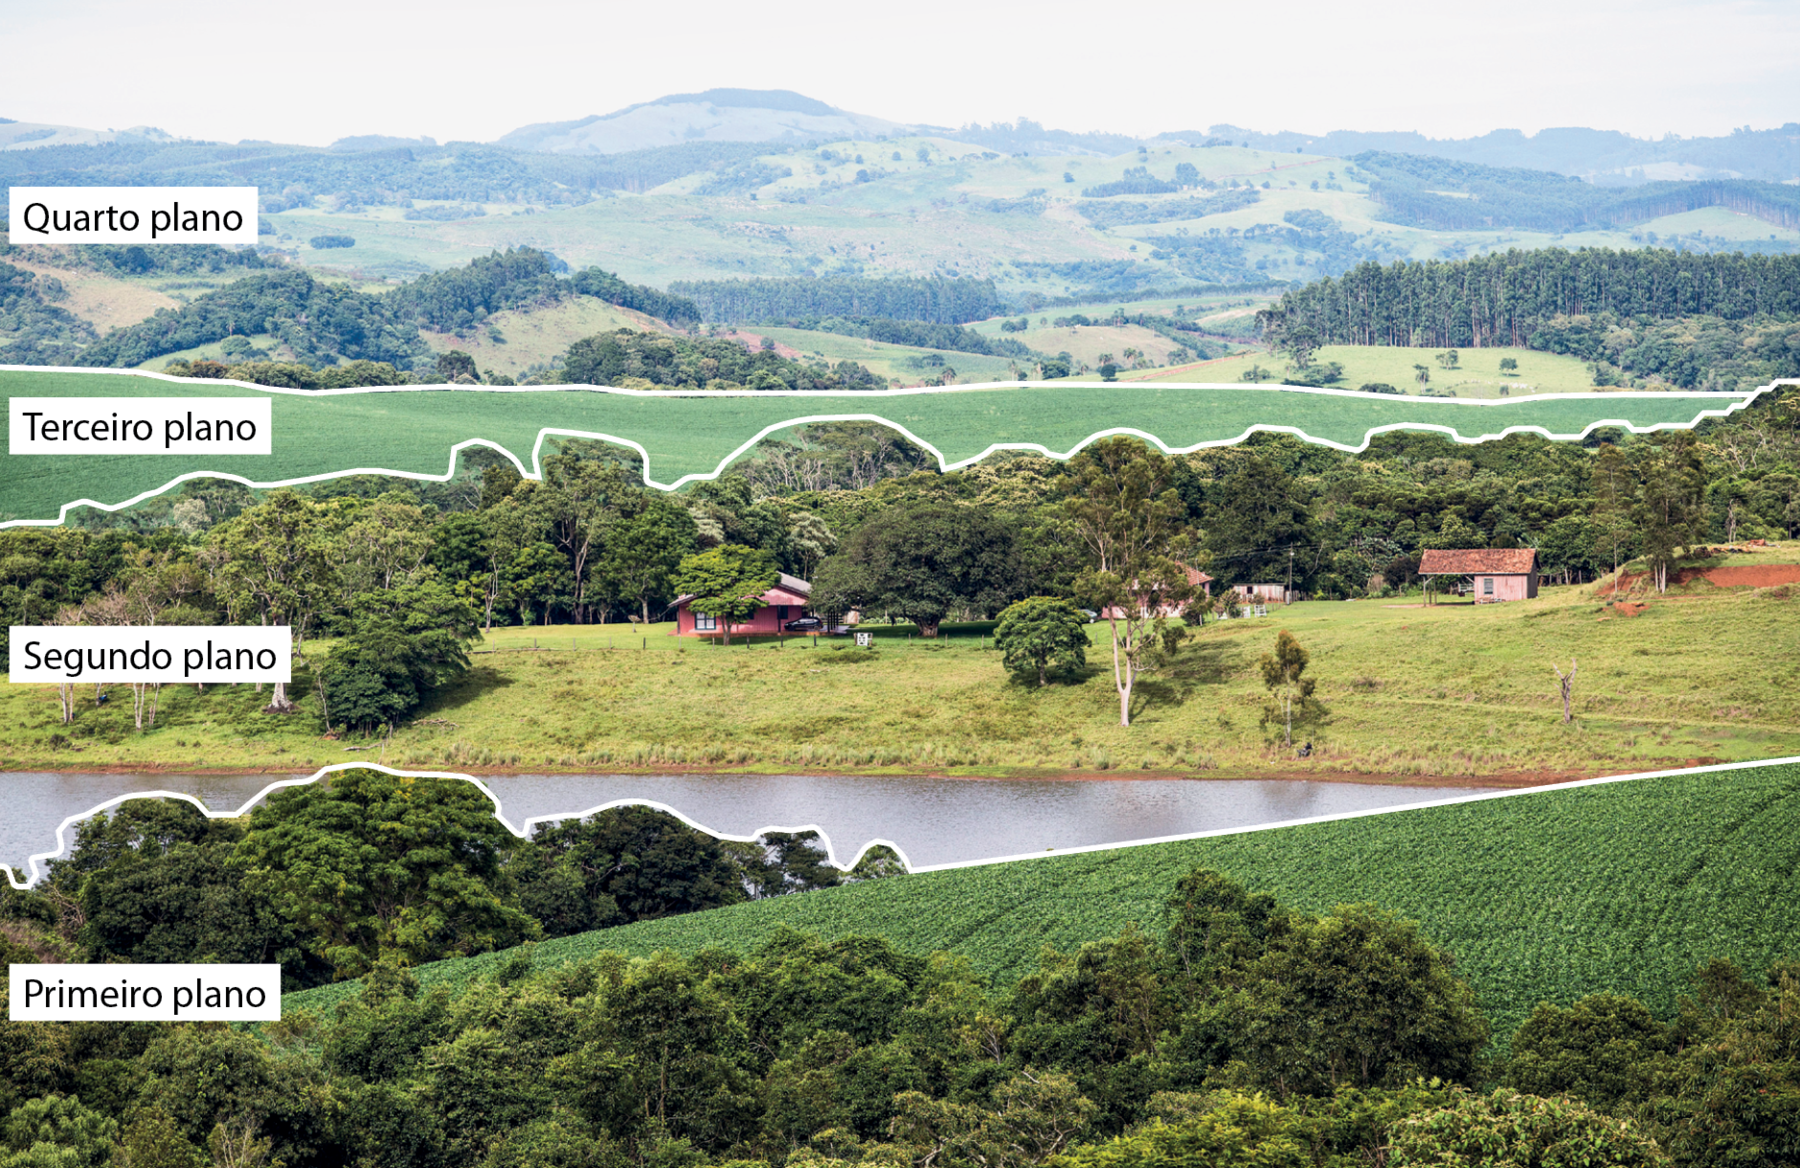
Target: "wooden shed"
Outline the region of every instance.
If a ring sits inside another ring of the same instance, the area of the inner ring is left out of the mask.
[[[1534,549],[1430,549],[1423,553],[1418,575],[1434,582],[1437,577],[1470,578],[1475,602],[1485,603],[1536,598],[1538,591],[1537,554]]]
[[[1274,604],[1291,603],[1294,597],[1283,583],[1259,583],[1235,585],[1234,589],[1244,601],[1254,604]]]

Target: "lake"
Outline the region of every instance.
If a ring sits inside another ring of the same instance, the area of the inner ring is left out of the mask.
[[[1479,794],[1483,789],[1278,780],[1003,780],[811,775],[588,775],[492,775],[482,780],[502,802],[502,815],[516,828],[532,817],[573,813],[621,799],[661,803],[720,835],[751,835],[766,829],[818,828],[827,836],[839,861],[848,862],[872,839],[892,842],[918,867],[1249,826]],[[235,811],[275,780],[305,775],[231,775],[3,773],[0,778],[7,814],[0,823],[0,860],[24,874],[26,857],[55,848],[57,824],[122,794],[165,790],[194,795],[213,811]]]

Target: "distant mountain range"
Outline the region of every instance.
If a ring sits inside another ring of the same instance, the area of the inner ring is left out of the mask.
[[[1574,176],[1602,186],[1628,186],[1657,181],[1743,179],[1800,184],[1800,122],[1765,131],[1742,129],[1720,137],[1641,139],[1620,132],[1579,128],[1546,129],[1534,135],[1505,129],[1466,139],[1433,139],[1414,132],[1333,131],[1325,134],[1255,131],[1227,124],[1140,139],[1126,135],[1050,130],[1031,120],[954,128],[905,124],[841,109],[791,90],[718,89],[669,95],[602,115],[527,125],[500,137],[491,145],[527,153],[572,156],[619,155],[677,146],[706,147],[729,143],[796,143],[922,135],[959,141],[1010,154],[1115,155],[1157,142],[1230,143],[1271,150],[1348,157],[1371,151],[1435,157],[1490,166],[1522,168]],[[184,140],[151,127],[103,131],[0,119],[0,152],[46,146],[171,143]],[[365,152],[437,146],[432,140],[358,134],[332,144],[336,152]]]
[[[503,135],[496,144],[517,149],[556,154],[608,154],[701,141],[755,142],[860,139],[908,133],[910,128],[894,122],[847,112],[788,90],[711,89],[701,93],[669,95],[603,115],[594,115],[574,121],[532,124]]]
[[[842,110],[789,90],[712,89],[701,93],[670,95],[608,114],[523,127],[500,138],[497,145],[545,153],[610,154],[702,140],[714,142],[809,141],[921,134],[952,139],[1008,153],[1116,155],[1154,141],[1231,142],[1258,148],[1346,157],[1370,151],[1431,156],[1491,166],[1526,168],[1580,177],[1600,185],[1628,185],[1663,180],[1747,178],[1775,182],[1800,181],[1800,122],[1765,131],[1738,130],[1724,137],[1641,139],[1616,131],[1575,128],[1546,129],[1530,137],[1517,130],[1498,130],[1469,139],[1433,139],[1414,132],[1335,131],[1321,135],[1287,131],[1268,133],[1221,123],[1205,131],[1176,131],[1143,140],[1126,135],[1049,130],[1030,120],[953,128],[904,124]]]
[[[1193,131],[1162,136],[1196,144],[1212,137],[1260,148],[1347,157],[1368,151],[1433,156],[1491,166],[1524,168],[1580,177],[1601,185],[1625,185],[1664,180],[1743,178],[1776,182],[1800,182],[1800,123],[1789,123],[1778,129],[1762,131],[1740,130],[1724,137],[1640,139],[1618,132],[1579,128],[1545,129],[1530,137],[1517,130],[1498,130],[1469,139],[1432,139],[1416,133],[1339,131],[1317,136],[1293,132],[1265,133],[1220,124],[1203,133]]]

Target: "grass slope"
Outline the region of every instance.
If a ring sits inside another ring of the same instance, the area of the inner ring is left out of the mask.
[[[1046,943],[1066,949],[1114,933],[1129,923],[1160,930],[1163,900],[1179,876],[1196,866],[1212,867],[1309,911],[1365,900],[1420,921],[1427,935],[1450,950],[1500,1034],[1509,1034],[1540,1000],[1563,1002],[1603,990],[1634,995],[1662,1014],[1699,963],[1725,956],[1755,971],[1800,950],[1800,765],[1771,766],[1685,773],[1210,838],[934,872],[638,924],[542,943],[535,952],[539,964],[567,962],[610,949],[642,956],[664,948],[688,953],[710,945],[746,951],[783,926],[834,936],[876,933],[915,953],[951,949],[1003,982],[1027,972]],[[428,965],[419,971],[425,983],[465,981],[495,963],[490,956]],[[283,1009],[324,1007],[348,991],[345,986],[287,997]]]
[[[1694,582],[1630,619],[1602,610],[1590,587],[1546,587],[1537,601],[1424,608],[1380,600],[1302,603],[1264,618],[1206,624],[1181,651],[1172,670],[1139,683],[1133,727],[1119,727],[1104,626],[1091,626],[1090,674],[1080,683],[1039,687],[1009,681],[998,655],[968,628],[934,644],[904,639],[908,629],[879,627],[873,654],[802,638],[724,648],[623,625],[495,629],[479,648],[472,673],[393,735],[381,760],[425,770],[605,773],[689,768],[962,775],[1358,776],[1436,782],[1446,777],[1567,778],[1800,755],[1800,606],[1780,587],[1759,592]],[[0,686],[0,769],[222,768],[290,773],[355,758],[342,742],[324,741],[311,681],[300,681],[296,717],[268,718],[250,687],[165,687],[156,727],[134,732],[128,702],[95,707],[91,687],[78,687],[74,728],[60,726],[52,686]],[[1305,761],[1273,742],[1260,724],[1265,692],[1257,662],[1286,628],[1308,649],[1329,722],[1298,731],[1316,747]],[[1563,725],[1551,663],[1580,662],[1573,725]],[[1731,561],[1794,564],[1800,548],[1789,545]],[[307,648],[315,662],[330,646],[315,640]]]
[[[1344,372],[1338,387],[1355,389],[1366,383],[1385,383],[1410,396],[1420,396],[1422,390],[1465,398],[1498,398],[1505,387],[1510,394],[1595,393],[1590,365],[1576,357],[1508,347],[1460,351],[1458,368],[1446,369],[1437,362],[1436,354],[1445,350],[1414,347],[1330,345],[1319,348],[1315,361],[1341,363]],[[1121,379],[1141,383],[1188,381],[1201,378],[1211,381],[1236,381],[1254,365],[1281,377],[1291,366],[1285,358],[1259,350],[1200,364],[1147,372],[1121,374]],[[1517,370],[1502,374],[1498,362],[1509,357],[1519,362]],[[1431,379],[1422,387],[1415,379],[1417,365],[1425,365]],[[1050,330],[1058,333],[1091,332],[1096,330]]]
[[[13,370],[0,372],[0,393],[9,396],[126,397],[137,396],[236,397],[266,395],[273,399],[274,455],[169,459],[156,456],[36,456],[11,466],[0,489],[0,521],[56,521],[61,505],[84,499],[109,506],[162,488],[183,473],[212,472],[267,483],[365,470],[444,476],[454,444],[479,439],[502,446],[530,469],[541,430],[559,428],[631,439],[648,451],[646,474],[657,485],[677,485],[683,477],[710,474],[762,430],[808,415],[877,416],[906,427],[954,464],[978,457],[993,444],[1038,444],[1066,453],[1099,431],[1125,427],[1155,435],[1173,449],[1235,440],[1254,427],[1295,427],[1311,439],[1357,448],[1379,426],[1448,426],[1465,439],[1497,436],[1510,427],[1538,427],[1557,435],[1576,435],[1601,420],[1642,426],[1691,423],[1704,409],[1719,410],[1744,398],[1726,394],[1523,398],[1481,409],[1466,402],[1282,391],[1265,387],[1181,387],[1064,383],[916,394],[625,394],[577,390],[495,391],[482,389],[337,393],[277,393],[214,382],[181,383],[138,376]]]

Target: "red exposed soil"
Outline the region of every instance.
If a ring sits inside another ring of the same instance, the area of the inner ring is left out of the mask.
[[[737,340],[746,343],[753,351],[759,349],[765,338],[760,334],[741,330],[736,330],[730,333],[719,333],[720,339]],[[777,356],[791,360],[803,358],[804,354],[799,350],[777,341],[773,350]]]
[[[1791,584],[1800,584],[1800,564],[1771,564],[1767,565],[1746,565],[1706,568],[1685,568],[1670,574],[1670,586],[1686,584],[1698,579],[1704,579],[1716,586],[1763,588]],[[1601,591],[1602,596],[1627,590],[1646,577],[1646,573],[1625,573],[1613,587]]]

